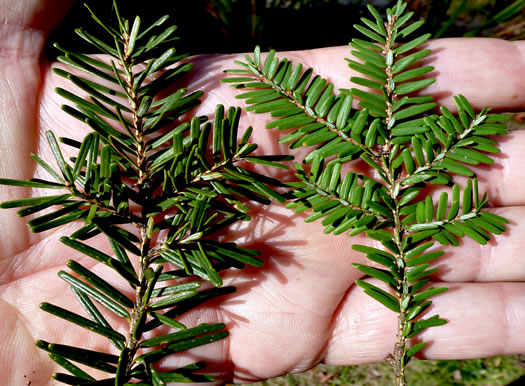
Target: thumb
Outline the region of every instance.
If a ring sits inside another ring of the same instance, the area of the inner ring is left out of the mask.
[[[38,121],[40,90],[42,82],[41,72],[43,67],[40,62],[42,51],[49,32],[56,26],[68,10],[73,0],[0,0],[0,178],[28,179],[34,175],[34,164],[30,162],[29,153],[35,152],[38,147]],[[0,231],[9,229],[18,236],[13,242],[12,249],[3,251],[8,256],[20,249],[20,245],[27,241],[21,236],[27,233],[27,229],[23,223],[17,220],[15,213],[8,213],[0,215]],[[24,188],[0,187],[0,202],[20,197],[27,196],[28,192]]]
[[[47,36],[51,30],[55,28],[67,12],[72,3],[72,0],[4,0],[0,2],[0,60],[4,60],[9,57],[29,57],[38,58],[42,51]]]
[[[41,54],[48,34],[58,23],[66,13],[73,0],[0,0],[0,153],[2,157],[0,164],[0,176],[11,178],[26,178],[31,177],[33,171],[30,164],[26,162],[30,152],[36,150],[38,137],[36,132],[39,91],[41,83],[40,64]]]

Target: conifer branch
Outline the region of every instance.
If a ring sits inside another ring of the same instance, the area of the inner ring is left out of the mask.
[[[0,204],[2,208],[22,208],[18,213],[24,217],[46,210],[46,214],[28,221],[33,232],[42,232],[81,219],[85,224],[70,236],[61,238],[62,243],[112,270],[115,278],[103,279],[89,269],[72,260],[67,263],[72,273],[61,271],[57,274],[67,284],[89,318],[45,301],[40,309],[89,331],[106,337],[116,350],[117,355],[38,340],[36,346],[50,353],[52,359],[69,373],[55,373],[52,378],[65,384],[110,383],[120,386],[133,383],[162,385],[168,382],[206,382],[215,380],[212,376],[197,374],[205,366],[200,362],[162,373],[154,365],[165,357],[225,338],[228,334],[223,323],[187,327],[176,319],[209,299],[234,292],[233,287],[200,290],[203,280],[221,287],[220,271],[231,268],[242,269],[247,265],[262,266],[256,251],[217,241],[217,232],[235,222],[250,220],[248,201],[268,204],[273,200],[284,202],[284,197],[273,188],[282,186],[281,182],[246,168],[247,163],[287,169],[283,162],[294,158],[289,156],[254,155],[257,145],[250,143],[251,127],[238,140],[240,109],[217,106],[213,124],[205,117],[192,117],[188,123],[180,120],[198,104],[203,93],[179,89],[165,96],[167,88],[193,68],[188,64],[176,64],[188,55],[178,55],[172,46],[175,27],[171,26],[159,31],[168,18],[162,18],[141,32],[141,19],[137,16],[132,24],[121,16],[114,0],[117,28],[105,23],[88,9],[94,19],[109,36],[110,44],[80,27],[76,32],[101,52],[109,56],[109,62],[56,46],[65,54],[58,59],[70,70],[54,69],[55,73],[69,80],[84,92],[87,98],[61,88],[55,91],[73,104],[62,108],[66,113],[88,125],[93,130],[80,142],[65,137],[59,140],[77,151],[77,155],[66,161],[54,133],[46,133],[58,169],[33,154],[33,159],[56,181],[0,179],[0,184],[48,189],[61,189],[68,193],[9,201]],[[86,241],[101,233],[106,237],[113,250],[111,255],[89,245]],[[128,328],[120,332],[104,316],[104,309],[116,315]],[[74,364],[78,363],[107,373],[109,378],[98,380]],[[116,289],[113,280],[126,281],[134,291],[132,299]],[[163,335],[157,328],[168,327],[172,332]],[[74,74],[75,70],[85,72],[85,77]],[[144,338],[145,332],[152,332],[148,340]],[[166,270],[175,265],[176,271]]]
[[[499,152],[491,135],[508,133],[504,125],[496,124],[505,116],[490,116],[486,107],[478,115],[462,95],[455,97],[458,113],[457,117],[443,106],[440,115],[429,113],[437,106],[432,97],[411,95],[436,81],[425,76],[433,70],[433,66],[417,66],[417,62],[429,54],[430,50],[417,50],[431,35],[422,35],[404,43],[397,42],[420,28],[423,21],[408,23],[414,13],[405,11],[407,3],[401,0],[386,12],[386,22],[374,7],[367,5],[373,19],[361,18],[363,24],[354,27],[371,41],[353,39],[350,44],[355,60],[347,59],[349,67],[360,74],[349,79],[360,87],[342,91],[337,98],[333,93],[334,86],[312,74],[313,69],[302,70],[301,64],[294,67],[290,61],[276,59],[274,50],[267,54],[263,67],[259,48],[244,62],[236,62],[243,69],[226,72],[244,75],[226,79],[237,89],[250,90],[239,95],[249,106],[246,110],[258,113],[271,113],[271,121],[265,127],[291,131],[279,142],[292,142],[291,147],[316,145],[303,161],[306,166],[296,163],[298,182],[289,183],[291,190],[287,197],[292,200],[287,206],[297,212],[314,211],[305,221],[321,219],[327,233],[355,235],[364,232],[369,238],[380,241],[384,250],[355,244],[352,248],[383,268],[354,264],[363,274],[383,282],[388,291],[361,279],[355,282],[366,294],[398,314],[397,337],[393,351],[385,358],[393,368],[397,385],[406,385],[405,366],[427,343],[423,342],[411,345],[411,339],[427,328],[439,326],[447,322],[436,315],[425,319],[424,312],[431,303],[430,298],[448,289],[427,286],[438,268],[432,268],[432,262],[444,255],[442,251],[426,251],[436,244],[458,246],[458,238],[466,236],[484,245],[492,234],[498,235],[505,231],[505,219],[483,211],[488,202],[485,194],[480,197],[476,178],[469,180],[461,195],[460,185],[454,184],[454,175],[476,177],[469,165],[493,164],[491,155]],[[350,173],[341,181],[342,165],[359,157],[378,174],[379,180]],[[437,204],[422,192],[427,186],[437,185],[452,186],[451,201],[445,191]],[[361,108],[352,114],[341,106],[356,97]],[[343,141],[344,136],[351,138],[350,143]],[[336,121],[335,127],[326,127]]]

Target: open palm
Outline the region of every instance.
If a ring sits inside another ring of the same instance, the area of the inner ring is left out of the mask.
[[[303,371],[321,361],[332,364],[353,364],[380,361],[394,346],[397,316],[372,300],[352,283],[362,275],[350,263],[364,259],[351,250],[351,243],[367,243],[364,239],[324,235],[320,223],[305,224],[302,217],[274,204],[271,208],[255,207],[252,213],[255,219],[248,227],[233,227],[227,236],[262,252],[265,262],[264,268],[225,273],[225,283],[237,286],[237,293],[206,304],[199,314],[186,315],[189,326],[199,322],[225,322],[231,334],[228,339],[195,350],[162,365],[171,367],[191,358],[203,358],[217,371],[222,382],[232,379],[237,382],[259,380],[294,371]],[[525,341],[522,332],[525,327],[525,261],[522,250],[525,244],[521,236],[525,226],[525,170],[522,166],[525,132],[515,130],[501,141],[502,152],[493,166],[476,169],[482,190],[488,191],[494,212],[510,219],[509,231],[482,248],[468,239],[438,261],[440,275],[433,278],[449,287],[451,291],[435,297],[428,314],[438,314],[450,321],[447,325],[424,332],[421,338],[430,343],[422,353],[424,357],[437,359],[468,358],[525,352]],[[34,235],[12,211],[3,211],[0,217],[0,372],[6,385],[16,385],[31,381],[33,386],[48,384],[54,365],[33,343],[37,338],[111,351],[106,341],[40,311],[37,304],[45,300],[69,309],[79,308],[67,285],[55,276],[69,258],[86,259],[57,241],[61,235],[70,234],[78,225]],[[39,175],[28,153],[37,153],[44,159],[52,159],[41,134],[51,129],[58,135],[81,139],[87,130],[60,112],[61,98],[52,91],[63,81],[50,72],[51,65],[41,58],[42,47],[48,32],[61,18],[69,1],[12,0],[0,3],[0,130],[0,177],[25,179]],[[477,109],[487,104],[499,110],[522,110],[525,105],[525,93],[522,85],[525,45],[494,40],[449,39],[428,43],[435,53],[428,59],[436,68],[438,82],[427,89],[441,103],[452,109],[452,94],[463,93]],[[210,114],[217,103],[236,105],[235,91],[219,85],[222,69],[230,67],[234,56],[194,57],[197,69],[189,81],[208,92],[197,114]],[[308,64],[339,87],[347,87],[349,74],[343,60],[347,49],[343,47],[288,53],[288,58]],[[255,127],[254,141],[268,154],[281,152],[270,132],[256,129],[265,125],[263,116],[245,116],[244,122]],[[1,186],[0,202],[28,195],[28,190]],[[82,262],[103,275],[103,269],[88,261]],[[101,239],[99,248],[107,248]]]

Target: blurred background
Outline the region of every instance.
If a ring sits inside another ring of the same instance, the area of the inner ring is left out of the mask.
[[[176,46],[180,53],[201,54],[245,52],[252,51],[255,45],[260,45],[264,52],[274,47],[277,51],[306,49],[347,44],[357,34],[352,27],[362,16],[367,15],[366,4],[370,3],[383,12],[398,1],[384,0],[210,0],[121,0],[118,7],[125,18],[132,19],[139,13],[144,26],[150,24],[166,13],[170,15],[171,23],[177,25],[181,39]],[[425,32],[430,32],[434,38],[466,36],[489,37],[517,40],[525,38],[525,0],[408,0],[408,7],[415,13],[414,20],[426,19]],[[463,361],[413,361],[409,364],[408,383],[413,386],[485,385],[489,386],[506,385],[525,385],[525,354]],[[307,386],[316,385],[327,386],[344,385],[377,386],[392,384],[392,371],[386,363],[373,365],[355,366],[318,366],[306,373],[278,378],[255,384],[259,386]],[[83,4],[87,4],[102,20],[112,16],[112,0],[77,0],[65,20],[50,38],[46,52],[50,58],[58,54],[51,44],[56,41],[84,52],[88,52],[91,48],[71,31],[81,24],[88,30],[99,31]],[[513,125],[517,128],[523,128],[524,113],[514,114]]]
[[[279,50],[295,50],[347,44],[355,34],[352,25],[358,22],[361,16],[369,14],[365,4],[370,3],[383,12],[397,1],[381,0],[362,1],[358,0],[151,0],[145,1],[128,0],[119,2],[119,8],[124,16],[131,20],[140,13],[144,26],[169,13],[172,23],[178,26],[181,39],[178,46],[181,51],[193,54],[214,53],[228,53],[252,51],[256,44],[266,51],[272,48]],[[457,36],[482,36],[509,39],[521,39],[525,37],[525,0],[410,0],[408,7],[415,13],[414,20],[425,19],[424,32],[431,32],[434,38]],[[91,19],[83,4],[86,3],[101,18],[112,15],[112,0],[76,0],[69,14],[51,40],[59,40],[64,44],[71,42],[76,47],[88,50],[88,46],[70,32],[81,23],[88,28]],[[100,28],[93,24],[95,32]],[[53,55],[53,50],[49,49],[49,54]]]

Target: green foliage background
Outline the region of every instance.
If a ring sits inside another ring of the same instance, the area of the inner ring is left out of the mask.
[[[525,374],[525,356],[500,356],[491,358],[459,361],[455,360],[445,361],[413,361],[407,365],[407,383],[411,386],[460,386],[473,385],[496,386],[516,386],[521,385]],[[272,379],[267,381],[243,386],[332,386],[382,386],[394,383],[394,377],[389,364],[385,363],[354,366],[333,366],[319,365],[313,369],[303,374],[290,375]]]

